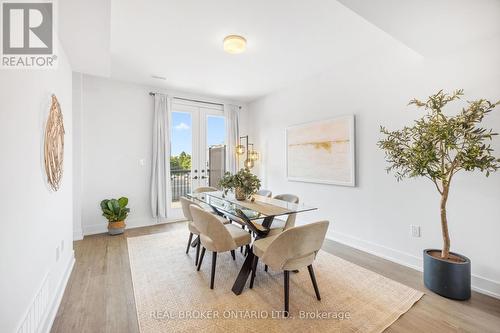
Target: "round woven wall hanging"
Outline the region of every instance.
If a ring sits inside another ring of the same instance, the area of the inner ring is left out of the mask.
[[[64,150],[64,133],[65,135],[62,112],[59,103],[55,95],[52,95],[52,99],[51,106],[45,129],[44,156],[44,161],[48,184],[52,190],[57,191],[59,188],[61,183],[63,172]]]

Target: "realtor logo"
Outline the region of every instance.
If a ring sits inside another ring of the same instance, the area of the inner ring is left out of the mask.
[[[53,68],[57,58],[54,54],[54,44],[53,3],[49,2],[28,3],[22,2],[2,2],[2,68]]]

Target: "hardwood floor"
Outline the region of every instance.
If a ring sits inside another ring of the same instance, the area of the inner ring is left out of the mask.
[[[185,227],[187,242],[188,232],[185,223],[181,222],[127,230],[124,235],[112,236],[105,234],[87,236],[82,240],[74,243],[76,262],[52,328],[52,332],[87,332],[91,333],[104,332],[116,333],[139,332],[128,257],[126,237],[130,237],[167,231]],[[322,248],[326,251],[406,285],[423,291],[427,294],[405,314],[386,330],[386,332],[440,332],[500,332],[500,300],[495,299],[475,292],[469,301],[462,302],[449,300],[433,294],[424,287],[421,273],[414,270],[349,247],[332,241],[327,240]]]

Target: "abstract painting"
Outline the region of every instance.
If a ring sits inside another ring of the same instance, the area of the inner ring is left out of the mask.
[[[354,142],[355,136],[354,115],[349,115],[330,119],[292,126],[287,128],[286,133],[287,157],[287,176],[289,180],[350,186],[355,186],[355,146]]]

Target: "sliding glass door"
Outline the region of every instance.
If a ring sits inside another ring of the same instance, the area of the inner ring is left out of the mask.
[[[225,169],[226,148],[225,146],[226,136],[225,121],[222,106],[209,104],[174,100],[171,113],[171,150],[170,163],[171,199],[169,206],[169,218],[173,219],[182,218],[182,213],[179,198],[201,186],[216,186]]]

